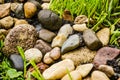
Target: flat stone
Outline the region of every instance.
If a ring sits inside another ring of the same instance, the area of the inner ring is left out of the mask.
[[[21,19],[15,21],[15,26],[18,25],[23,24],[27,24],[29,23],[25,20]]]
[[[73,29],[76,31],[82,32],[88,29],[85,23],[81,24],[77,24],[73,25]]]
[[[10,16],[9,16],[7,17],[6,17],[0,20],[0,24],[2,28],[7,29],[8,29],[12,28],[14,23],[14,19]]]
[[[103,72],[109,77],[113,76],[115,73],[112,67],[107,65],[100,65],[98,68],[99,70]]]
[[[86,47],[81,47],[81,48],[68,52],[63,55],[62,54],[62,59],[69,59],[73,60],[75,65],[77,66],[81,64],[82,63],[87,63],[92,62],[96,53],[96,51],[92,51]]]
[[[67,38],[64,34],[60,34],[56,36],[53,40],[51,46],[54,47],[62,47],[63,43],[67,40]]]
[[[4,43],[3,51],[4,53],[10,55],[8,54],[18,53],[17,46],[20,46],[25,50],[29,49],[33,47],[36,41],[36,35],[37,33],[34,27],[28,24],[21,24],[23,25],[18,25],[12,29],[10,31],[6,37]]]
[[[80,45],[80,40],[79,35],[75,34],[73,35],[72,35],[66,40],[62,46],[61,51],[63,53],[65,53],[75,49],[76,48]]]
[[[50,31],[46,29],[41,29],[39,32],[39,38],[40,38],[47,42],[51,42],[56,35],[55,33]]]
[[[102,42],[103,46],[108,45],[110,37],[110,29],[108,28],[104,28],[102,29],[99,31],[98,31],[96,35],[97,35],[98,39]]]
[[[23,60],[21,56],[17,54],[11,54],[9,58],[10,58],[10,62],[11,61],[14,68],[18,70],[23,70],[24,68],[24,64]]]
[[[24,10],[26,19],[27,18],[31,18],[36,14],[37,10],[37,9],[36,5],[31,2],[26,2],[24,5]]]
[[[28,62],[31,60],[34,60],[36,64],[37,63],[40,62],[42,58],[42,54],[40,50],[36,48],[31,48],[27,50],[26,50],[24,54],[25,54],[25,57]]]
[[[10,7],[11,3],[7,3],[5,4],[0,4],[0,18],[2,18],[8,15],[9,15],[10,11]]]
[[[111,60],[118,56],[120,54],[120,50],[115,48],[108,47],[104,47],[98,50],[96,55],[94,59],[94,63],[97,68],[99,65],[105,65],[107,61],[107,60]]]
[[[70,74],[72,78],[72,80],[82,80],[82,77],[80,73],[79,75],[79,72],[75,70],[76,71],[71,71]],[[68,74],[64,76],[61,80],[70,80],[70,76],[69,78]]]
[[[102,45],[101,41],[98,39],[94,31],[90,29],[88,29],[84,31],[83,34],[83,38],[86,45],[89,49],[94,50],[98,50]]]
[[[44,55],[48,52],[52,50],[51,46],[47,43],[42,40],[38,39],[40,40],[37,40],[35,46],[34,47],[39,49],[42,53]]]
[[[93,64],[91,63],[87,63],[89,64],[84,64],[79,66],[78,65],[76,69],[79,73],[79,75],[80,73],[82,77],[85,77],[89,74],[93,67]]]
[[[65,60],[59,62],[52,65],[47,69],[43,72],[43,76],[45,79],[46,80],[55,80],[60,79],[67,74],[67,68],[69,71],[73,71],[75,67],[73,61],[69,59],[65,59]],[[59,72],[59,76],[58,74]]]
[[[70,24],[64,24],[60,29],[58,32],[58,35],[63,34],[65,34],[63,35],[67,37],[74,32],[73,31],[73,30]]]
[[[106,75],[106,74],[100,71],[93,71],[91,76],[91,80],[110,80]]]

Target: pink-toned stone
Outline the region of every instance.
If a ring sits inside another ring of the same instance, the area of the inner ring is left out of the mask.
[[[99,65],[103,65],[106,64],[107,60],[111,60],[118,56],[120,54],[120,50],[115,48],[108,47],[104,47],[98,50],[93,62],[97,68]]]

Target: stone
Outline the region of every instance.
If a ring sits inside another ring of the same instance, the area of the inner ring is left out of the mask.
[[[91,76],[91,80],[110,80],[106,75],[106,74],[100,71],[93,71]]]
[[[96,51],[92,51],[90,50],[86,47],[83,47],[79,48],[75,50],[68,52],[61,56],[63,57],[60,58],[65,59],[69,59],[73,60],[74,64],[77,66],[83,63],[87,63],[92,62],[96,54]]]
[[[77,24],[73,25],[73,28],[75,31],[82,32],[88,29],[85,23],[81,24]]]
[[[18,25],[23,24],[27,24],[29,23],[25,20],[21,19],[15,21],[15,26]]]
[[[82,79],[84,80],[91,80],[91,78],[92,77],[88,76],[84,78]]]
[[[46,80],[55,80],[60,79],[67,74],[67,68],[70,72],[73,71],[75,67],[73,61],[69,59],[65,59],[65,60],[59,62],[52,65],[47,69],[42,73],[44,74],[42,74],[45,79]],[[59,75],[58,76],[58,74],[59,74]]]
[[[74,21],[75,24],[82,24],[86,22],[88,22],[88,20],[87,16],[83,15],[79,15],[81,16],[77,16]]]
[[[6,39],[5,38],[8,33],[8,31],[4,29],[0,29],[0,40]]]
[[[62,19],[60,19],[58,15],[50,10],[44,9],[45,10],[40,10],[40,12],[38,14],[38,18],[39,22],[43,25],[43,27],[48,29],[51,30],[58,30],[62,25]]]
[[[62,47],[63,43],[67,40],[67,38],[64,34],[60,34],[56,36],[53,40],[51,46],[54,47]]]
[[[6,3],[4,4],[0,4],[0,18],[2,18],[9,15],[10,13],[10,7],[11,3]]]
[[[19,18],[23,19],[24,17],[24,8],[23,3],[20,3],[17,7],[14,12],[16,17]]]
[[[79,75],[79,72],[75,70],[76,71],[71,71],[70,74],[72,78],[72,80],[82,80],[82,77],[80,73]],[[64,76],[61,80],[70,80],[70,76],[69,78],[68,74]]]
[[[91,63],[87,63],[89,64],[85,64],[77,66],[76,70],[80,73],[78,74],[81,74],[82,78],[86,77],[90,72],[92,70],[93,66],[93,64]]]
[[[90,29],[88,29],[84,31],[83,34],[83,38],[86,45],[89,49],[94,50],[98,50],[101,46],[102,48],[102,43],[101,42],[97,37],[94,31]]]
[[[31,48],[27,50],[26,50],[24,54],[25,54],[25,57],[28,62],[31,60],[34,60],[36,64],[37,63],[40,62],[42,58],[42,54],[40,50],[36,48]]]
[[[15,11],[20,4],[21,3],[14,2],[16,3],[11,3],[11,11],[15,12]]]
[[[0,0],[0,4],[1,2],[3,5],[4,1],[5,0]]]
[[[72,35],[66,40],[62,46],[61,51],[63,53],[65,53],[75,49],[76,48],[80,45],[80,39],[78,35],[77,34],[73,34],[75,35]]]
[[[112,67],[107,65],[100,65],[98,68],[99,70],[103,72],[109,77],[113,76],[115,73]]]
[[[120,78],[118,79],[119,80],[120,80]]]
[[[50,52],[49,56],[54,60],[55,60],[59,59],[61,55],[60,48],[58,47],[54,47],[56,48],[53,48]]]
[[[46,2],[49,3],[51,1],[49,0],[42,0],[42,2]]]
[[[51,64],[55,61],[50,57],[50,52],[49,52],[47,53],[46,53],[43,59],[43,62],[47,64]]]
[[[42,9],[49,9],[49,5],[51,4],[48,3],[44,3],[41,5]]]
[[[104,28],[102,29],[96,33],[97,36],[100,41],[102,42],[103,46],[108,45],[110,37],[110,29],[108,28]]]
[[[64,10],[62,16],[63,19],[69,21],[73,22],[73,18],[69,10]]]
[[[0,20],[0,24],[2,28],[7,29],[8,29],[12,28],[14,23],[14,19],[10,16],[9,16],[7,17],[6,17]]]
[[[41,29],[39,32],[39,38],[40,38],[47,42],[51,42],[56,35],[55,33],[50,31],[46,29]]]
[[[52,50],[51,46],[42,40],[38,39],[40,40],[37,40],[35,46],[34,47],[39,49],[42,53],[44,55],[48,52]]]
[[[120,54],[120,50],[115,48],[108,47],[104,47],[98,50],[93,62],[97,68],[99,65],[105,65],[107,61],[108,60],[112,60],[118,56]]]
[[[24,10],[26,19],[27,18],[31,18],[35,15],[37,11],[37,7],[32,3],[30,2],[26,2],[24,5]]]
[[[18,53],[17,46],[21,46],[24,50],[24,51],[33,47],[36,41],[36,35],[37,33],[35,29],[32,25],[26,24],[20,24],[22,25],[18,25],[12,29],[10,31],[6,37],[4,43],[3,52],[8,55],[14,53]]]
[[[73,30],[70,24],[64,24],[60,29],[58,32],[58,35],[63,34],[65,34],[63,35],[67,37],[74,32],[73,31]]]
[[[12,63],[13,67],[18,70],[23,70],[24,68],[24,62],[21,56],[17,54],[11,54],[9,58]]]

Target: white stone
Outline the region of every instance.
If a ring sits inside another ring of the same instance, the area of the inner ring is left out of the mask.
[[[49,9],[49,5],[51,4],[48,3],[44,3],[41,5],[42,9]]]
[[[89,74],[93,67],[93,64],[91,63],[87,64],[84,64],[77,67],[76,70],[80,73],[82,77],[85,77]]]
[[[66,59],[64,60],[54,64],[47,69],[43,72],[43,76],[45,79],[46,80],[55,80],[60,79],[67,74],[67,68],[70,72],[73,71],[75,67],[73,61],[69,59]]]
[[[49,51],[48,53],[46,53],[43,59],[43,62],[47,64],[50,64],[54,62],[54,61],[50,56],[49,57],[50,53]]]
[[[85,23],[81,24],[77,24],[73,25],[73,29],[76,31],[83,32],[83,31],[88,29]]]
[[[25,54],[25,57],[27,61],[33,60],[37,63],[41,61],[42,57],[42,54],[40,50],[36,48],[32,48],[27,50],[26,50],[24,54]]]

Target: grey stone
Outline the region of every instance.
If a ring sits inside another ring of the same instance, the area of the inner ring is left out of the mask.
[[[34,47],[34,45],[36,41],[36,35],[37,33],[34,27],[28,24],[21,24],[23,25],[18,25],[16,26],[12,29],[10,31],[6,37],[4,43],[3,51],[4,53],[9,55],[10,54],[14,53],[18,53],[17,46],[21,46],[24,50],[26,50],[30,48]]]
[[[10,59],[12,63],[14,68],[18,70],[23,70],[24,68],[24,64],[23,60],[21,56],[17,54],[11,54],[10,57]]]
[[[40,38],[46,41],[47,42],[51,42],[56,35],[56,34],[46,29],[41,29],[39,32],[39,38]]]
[[[94,50],[98,50],[102,45],[101,41],[98,39],[94,31],[90,29],[88,29],[84,31],[83,34],[83,38],[86,45],[89,49]]]
[[[78,35],[77,34],[73,34],[75,35],[70,36],[64,43],[62,46],[61,52],[63,53],[68,52],[76,48],[80,45],[80,40]]]
[[[57,30],[61,27],[62,23],[62,19],[60,19],[58,15],[54,13],[50,10],[46,10],[48,9],[45,10],[41,10],[38,14],[38,19],[40,23],[41,21],[41,25],[42,24],[44,28],[46,28],[50,30]]]
[[[44,55],[48,52],[52,50],[51,46],[47,43],[42,40],[38,39],[40,40],[37,40],[35,46],[34,47],[39,49],[42,53]]]

